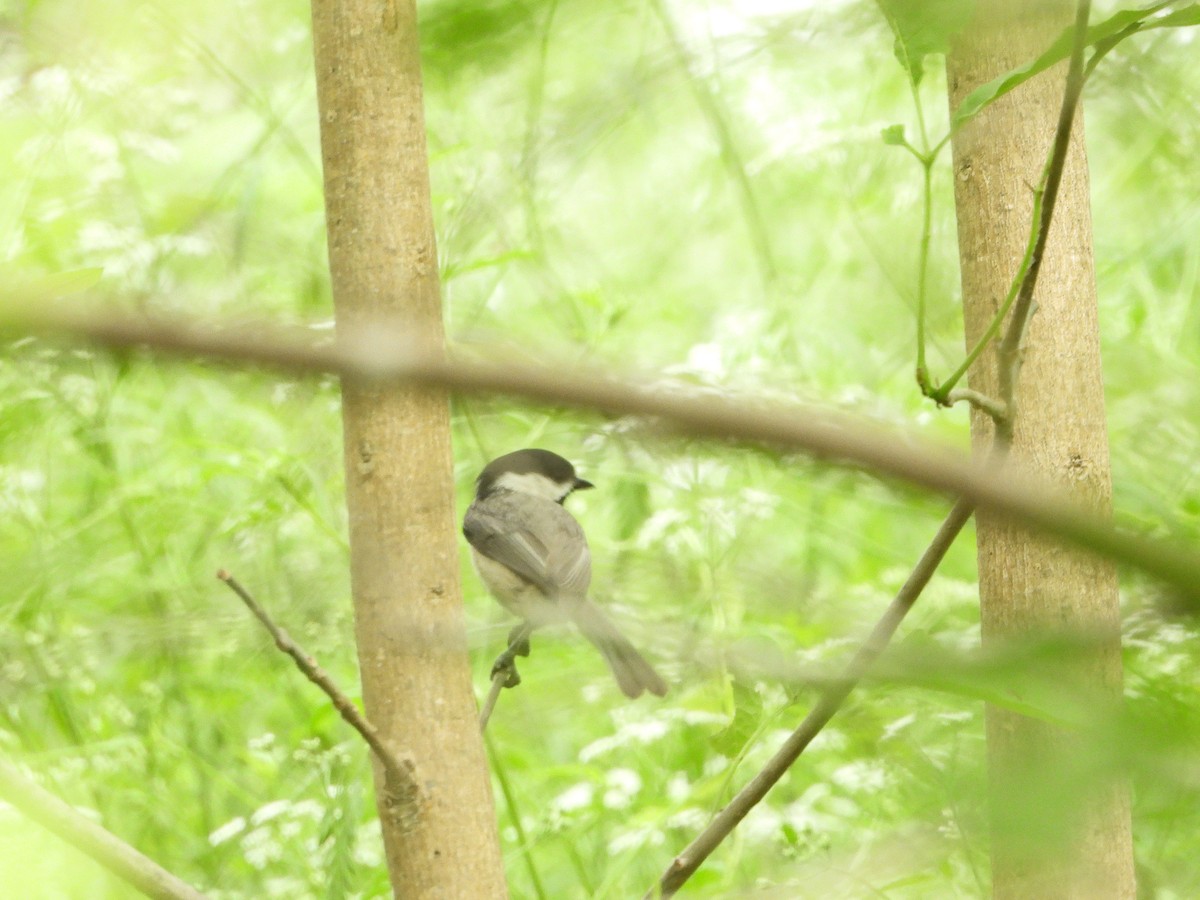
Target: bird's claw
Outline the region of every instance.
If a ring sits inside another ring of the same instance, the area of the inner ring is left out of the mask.
[[[512,646],[496,659],[491,671],[491,679],[493,680],[507,672],[503,684],[504,688],[514,688],[522,682],[516,667],[514,655],[519,652],[519,647],[515,652]],[[522,655],[528,655],[528,644],[526,641],[525,651]]]
[[[499,655],[493,665],[491,672],[491,680],[495,680],[503,673],[507,672],[503,685],[508,688],[513,688],[521,683],[521,679],[517,671],[515,661],[516,656],[529,657],[531,650],[529,637],[530,629],[527,623],[522,622],[513,628],[508,635],[508,645],[505,651]]]

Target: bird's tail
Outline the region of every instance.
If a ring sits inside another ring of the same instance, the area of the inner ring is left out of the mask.
[[[646,691],[661,697],[667,693],[667,685],[661,677],[598,607],[587,599],[577,605],[573,605],[571,615],[582,633],[594,644],[606,659],[623,693],[630,698],[636,698]]]

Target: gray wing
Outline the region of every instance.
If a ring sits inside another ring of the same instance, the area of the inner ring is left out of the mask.
[[[468,541],[475,550],[489,558],[504,565],[533,584],[548,596],[585,596],[590,582],[590,553],[582,529],[572,515],[557,503],[524,497],[517,500],[511,495],[501,495],[473,503],[466,514],[463,530]]]

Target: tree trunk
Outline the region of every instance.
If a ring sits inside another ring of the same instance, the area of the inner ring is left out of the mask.
[[[390,875],[396,897],[506,897],[489,777],[469,674],[460,590],[447,398],[442,391],[343,383],[344,448],[357,642],[366,714],[388,744],[412,759],[421,797],[410,809],[386,794],[382,770],[376,765],[376,788]],[[313,0],[313,24],[331,274],[339,331],[382,317],[402,317],[415,333],[439,345],[443,339],[436,253],[430,199],[414,0]]]
[[[993,895],[998,898],[1131,898],[1135,896],[1128,792],[1124,785],[1085,779],[1070,781],[1090,760],[1085,737],[991,706],[986,717],[993,828]],[[1088,180],[1080,111],[1075,126],[1035,301],[1017,394],[1018,413],[1011,457],[1068,486],[1099,515],[1109,514],[1111,491],[1092,252]],[[1020,261],[1029,232],[1033,195],[1052,142],[1063,94],[1066,62],[1030,81],[991,106],[957,134],[952,145],[967,345],[973,346],[997,308]],[[1083,661],[1056,666],[1054,675],[1099,709],[1119,702],[1121,683],[1117,581],[1112,565],[1021,529],[994,515],[978,514],[978,554],[983,642],[1035,639],[1066,630],[1102,638],[1102,648]],[[977,0],[975,18],[946,58],[952,110],[975,87],[1037,56],[1073,19],[1073,5],[1059,0]],[[999,389],[995,347],[970,372],[971,387],[994,397]],[[986,453],[994,431],[990,418],[975,410],[971,431],[976,453]],[[1049,821],[1064,827],[1057,841],[1047,828]]]

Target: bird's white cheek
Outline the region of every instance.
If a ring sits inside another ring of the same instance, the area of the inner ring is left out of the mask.
[[[574,486],[571,482],[555,482],[542,475],[533,473],[520,473],[506,472],[499,476],[495,483],[498,488],[547,500],[557,503],[570,494]]]

